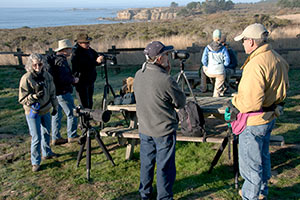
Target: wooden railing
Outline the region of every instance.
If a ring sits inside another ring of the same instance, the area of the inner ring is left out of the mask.
[[[20,48],[17,48],[16,52],[0,52],[0,55],[7,55],[5,54],[9,55],[11,54],[16,57],[17,57],[18,61],[18,65],[22,66],[24,65],[23,62],[22,58],[25,57],[29,56],[31,54],[26,54],[23,52],[22,51]],[[52,53],[54,52],[52,48],[50,48],[44,52],[46,53],[44,54],[43,55]]]
[[[116,48],[116,46],[112,46],[112,48],[107,50],[105,53],[113,55],[115,55],[115,56],[123,52],[137,52],[142,51],[145,49],[143,48]],[[11,54],[16,57],[17,57],[18,61],[18,65],[22,66],[23,64],[22,58],[25,57],[29,56],[29,54],[25,54],[20,48],[17,48],[16,52],[0,52],[0,55],[4,55],[7,54],[7,55]],[[191,54],[202,53],[203,49],[204,51],[205,46],[199,46],[195,44],[194,43],[191,47],[187,47],[185,50]],[[278,53],[283,54],[288,54],[289,52],[296,51],[300,51],[300,48],[287,48],[285,49],[275,49]],[[53,52],[52,48],[49,48],[49,49],[45,51],[45,54],[53,53]],[[244,53],[244,50],[236,50],[237,53]]]

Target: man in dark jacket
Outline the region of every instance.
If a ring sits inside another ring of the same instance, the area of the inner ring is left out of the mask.
[[[56,94],[59,105],[58,107],[58,111],[52,118],[52,145],[57,145],[62,144],[67,142],[75,142],[77,137],[78,137],[77,132],[77,118],[73,114],[73,109],[75,108],[74,101],[72,95],[73,90],[72,85],[78,83],[79,79],[77,77],[73,77],[72,72],[67,61],[67,56],[68,58],[71,54],[73,46],[69,40],[65,39],[58,42],[58,47],[59,48],[55,49],[56,55],[53,56],[51,65],[54,65],[50,67],[49,71],[53,77],[54,82],[56,89]],[[62,138],[60,133],[62,114],[62,109],[67,117],[67,130],[68,140]]]
[[[79,82],[75,85],[76,89],[76,94],[78,99],[80,103],[84,108],[88,108],[92,109],[93,103],[94,83],[96,79],[97,74],[96,70],[96,66],[101,64],[103,60],[103,56],[98,56],[98,54],[95,50],[90,47],[90,42],[92,39],[86,34],[80,33],[77,37],[75,48],[73,52],[71,60],[72,64],[72,72],[75,77],[79,77]]]
[[[136,100],[136,108],[139,125],[139,131],[141,143],[140,148],[140,158],[141,162],[140,173],[140,184],[139,191],[142,199],[150,199],[153,188],[152,184],[154,176],[155,161],[157,164],[157,168],[156,172],[157,176],[157,199],[162,199],[169,200],[173,199],[172,187],[176,177],[175,158],[176,132],[178,125],[178,120],[175,108],[183,108],[185,104],[186,100],[185,94],[181,90],[175,80],[169,75],[170,67],[168,57],[168,51],[172,50],[174,46],[164,46],[161,42],[155,41],[147,45],[144,51],[147,59],[142,68],[136,73],[133,86]]]

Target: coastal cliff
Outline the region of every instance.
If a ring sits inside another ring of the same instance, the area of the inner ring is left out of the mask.
[[[165,8],[142,8],[139,8],[135,9],[128,9],[120,11],[117,14],[117,19],[120,20],[158,20],[169,19],[173,19],[177,17],[177,12],[175,9]]]

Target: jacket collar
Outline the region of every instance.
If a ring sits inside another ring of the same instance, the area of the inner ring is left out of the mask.
[[[156,70],[164,72],[167,72],[165,68],[160,65],[157,64],[147,63],[146,62],[145,69]]]
[[[248,62],[256,56],[267,51],[272,50],[272,46],[269,44],[265,44],[259,47],[250,54],[246,60],[243,65],[240,69],[244,69]]]

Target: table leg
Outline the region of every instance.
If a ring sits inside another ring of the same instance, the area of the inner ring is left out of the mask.
[[[136,141],[136,139],[128,139],[128,143],[126,149],[125,161],[126,160],[131,160],[132,157],[134,152],[134,148]]]

